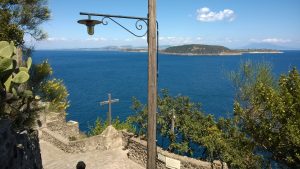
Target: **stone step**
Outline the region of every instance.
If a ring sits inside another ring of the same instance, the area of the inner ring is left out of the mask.
[[[84,153],[66,153],[49,143],[45,141],[40,141],[41,152],[43,163],[44,169],[75,169],[78,161],[84,161],[86,165],[86,169],[124,169],[143,169],[145,168],[127,158],[127,151],[124,151],[120,148],[104,151],[91,151]]]

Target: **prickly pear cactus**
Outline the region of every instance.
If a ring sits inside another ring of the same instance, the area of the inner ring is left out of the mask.
[[[26,82],[29,78],[28,70],[30,69],[32,62],[31,58],[28,58],[26,65],[26,67],[18,67],[17,62],[16,47],[15,47],[13,42],[10,43],[5,41],[0,41],[0,84],[1,98],[5,97],[6,94],[11,94],[12,88],[12,84],[21,84]]]

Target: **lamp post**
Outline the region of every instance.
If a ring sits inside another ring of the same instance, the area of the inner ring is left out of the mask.
[[[124,29],[131,34],[137,37],[143,37],[147,35],[148,49],[148,115],[147,138],[147,169],[156,169],[156,158],[157,154],[156,149],[156,124],[157,102],[157,92],[158,58],[157,60],[158,52],[158,38],[159,34],[158,27],[158,23],[156,20],[156,0],[148,0],[148,18],[139,17],[116,15],[103,14],[93,13],[88,13],[80,12],[80,15],[87,15],[89,19],[79,20],[78,23],[83,24],[87,26],[87,30],[89,35],[94,35],[94,26],[100,24],[104,25],[108,25],[108,19]],[[138,34],[127,28],[118,22],[118,21],[114,19],[127,19],[136,20],[135,24],[135,28],[139,31],[143,31],[143,24],[147,25],[147,31],[141,34]],[[92,20],[91,18],[92,16],[97,17],[102,17],[102,20]]]

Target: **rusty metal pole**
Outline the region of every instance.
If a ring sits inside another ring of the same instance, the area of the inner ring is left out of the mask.
[[[148,117],[147,140],[147,169],[156,169],[156,157],[157,153],[156,144],[156,124],[157,102],[157,44],[157,40],[156,7],[156,0],[148,0],[148,55]]]

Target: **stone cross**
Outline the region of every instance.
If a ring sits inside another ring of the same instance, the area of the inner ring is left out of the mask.
[[[119,102],[119,99],[113,99],[112,101],[111,96],[111,94],[108,94],[108,100],[106,101],[100,102],[101,107],[103,105],[104,105],[108,104],[108,110],[109,108],[108,117],[108,124],[111,125],[111,116],[112,118],[111,113],[111,104],[117,102]]]

